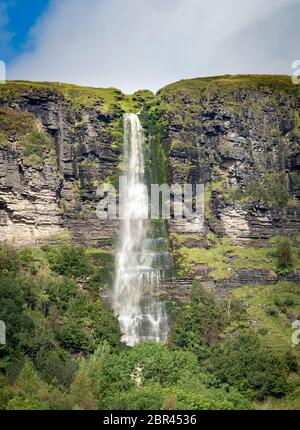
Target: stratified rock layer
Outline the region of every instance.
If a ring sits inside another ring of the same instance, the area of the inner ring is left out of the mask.
[[[121,114],[114,106],[121,94],[118,90],[111,90],[112,103],[108,108],[104,106],[105,98],[100,94],[90,103],[88,93],[83,103],[71,97],[73,87],[67,92],[61,91],[59,87],[54,89],[32,84],[8,84],[0,88],[0,104],[3,115],[12,108],[16,113],[25,111],[33,114],[43,131],[51,137],[53,148],[43,154],[41,166],[34,166],[27,162],[21,143],[21,137],[12,132],[0,145],[0,211],[1,241],[8,241],[18,245],[35,243],[49,237],[69,233],[78,243],[108,245],[116,235],[116,222],[100,222],[95,213],[97,199],[96,194],[96,187],[116,174],[119,161],[119,151],[113,131],[117,128],[116,123]]]
[[[187,183],[203,182],[206,186],[206,216],[205,231],[212,231],[219,235],[226,235],[241,243],[259,239],[266,239],[274,235],[298,235],[300,230],[300,207],[299,203],[300,191],[300,93],[289,77],[255,76],[224,76],[224,77],[187,80],[172,84],[159,91],[158,96],[160,114],[166,130],[163,141],[169,155],[169,172],[170,182]],[[174,233],[189,232],[189,225],[185,230],[179,223],[171,222],[170,228]]]
[[[265,247],[272,236],[287,236],[299,242],[300,222],[300,91],[287,76],[224,76],[181,81],[163,88],[154,96],[147,92],[138,92],[132,96],[125,96],[117,89],[99,89],[60,84],[13,82],[0,86],[0,242],[9,241],[17,246],[52,241],[67,236],[82,244],[97,246],[111,246],[117,238],[118,221],[100,221],[96,215],[97,187],[104,182],[115,183],[120,170],[122,133],[122,115],[125,110],[137,111],[143,106],[141,118],[149,138],[146,143],[150,164],[157,170],[154,181],[176,183],[205,183],[205,224],[170,220],[168,227],[175,258],[182,247],[189,249],[210,248],[222,237],[230,238],[234,246]],[[208,265],[198,264],[188,273],[169,277],[163,288],[166,294],[181,299],[185,298],[195,277],[223,295],[231,288],[253,283],[274,283],[282,278],[270,268],[248,266],[212,273]],[[286,278],[299,283],[298,268]],[[45,146],[37,148],[36,135]]]

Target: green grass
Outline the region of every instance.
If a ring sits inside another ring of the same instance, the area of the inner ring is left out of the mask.
[[[52,157],[55,157],[54,143],[51,137],[45,132],[41,130],[32,130],[21,138],[19,145],[23,148],[24,154],[24,162],[26,165],[30,165],[34,167],[41,167],[43,164],[43,160],[47,152],[51,152]]]
[[[214,280],[226,279],[230,278],[232,274],[228,261],[227,254],[234,248],[230,245],[220,243],[218,246],[213,247],[209,249],[201,248],[187,248],[183,247],[178,251],[179,257],[179,265],[183,268],[188,272],[192,272],[195,265],[204,265],[208,266],[211,270],[209,274]]]
[[[290,76],[286,75],[221,75],[223,76],[205,77],[190,79],[184,79],[168,85],[158,91],[159,94],[164,94],[174,90],[203,91],[207,89],[212,89],[216,90],[220,88],[225,89],[230,89],[238,87],[240,88],[247,87],[263,88],[265,87],[280,91],[289,89],[296,90],[299,94],[299,89],[292,82]]]
[[[236,298],[241,299],[246,307],[248,317],[248,321],[251,328],[264,333],[262,337],[265,344],[271,349],[276,351],[280,354],[287,353],[291,348],[300,360],[300,347],[296,346],[292,347],[291,337],[293,332],[291,325],[294,320],[299,316],[300,308],[300,286],[294,283],[288,282],[278,282],[277,284],[265,286],[243,286],[232,291],[232,295]]]
[[[209,276],[216,280],[231,279],[234,270],[245,269],[264,269],[276,272],[278,269],[278,262],[276,256],[276,243],[275,239],[269,241],[268,247],[244,247],[233,245],[229,238],[224,237],[220,240],[214,237],[214,245],[208,249],[204,248],[188,248],[183,246],[178,250],[177,255],[178,264],[185,273],[192,274],[197,265],[204,265],[210,268]],[[292,245],[293,265],[293,269],[300,269],[300,253],[298,247]],[[182,241],[181,245],[184,245],[184,241]]]
[[[255,331],[259,334],[263,345],[283,360],[289,354],[295,355],[299,367],[300,363],[300,345],[292,345],[292,322],[299,318],[300,310],[300,285],[290,282],[279,282],[273,285],[258,286],[250,285],[245,286],[232,290],[231,297],[240,300],[245,308],[246,312],[242,322],[243,326]],[[288,379],[291,388],[291,392],[281,399],[269,398],[262,402],[256,403],[256,409],[299,409],[300,401],[300,386],[299,375],[295,372],[290,372]],[[232,324],[234,330],[236,325]]]
[[[230,254],[233,259],[231,262],[231,266],[235,269],[251,268],[256,269],[261,269],[276,270],[276,261],[272,253],[275,250],[272,248],[261,248],[245,247],[247,248],[239,247],[233,247]]]
[[[22,149],[23,163],[37,168],[42,166],[46,153],[54,159],[55,155],[54,144],[51,137],[43,130],[37,118],[33,114],[8,108],[0,108],[0,128],[1,132],[0,137],[0,146],[8,147],[12,145],[11,141],[14,141],[14,143],[17,147]]]
[[[124,96],[121,91],[115,88],[104,88],[88,87],[56,82],[41,82],[19,81],[6,81],[8,82],[0,88],[0,98],[12,99],[26,91],[32,92],[36,90],[40,90],[56,92],[63,95],[67,99],[69,99],[75,111],[81,106],[92,107],[99,102],[102,113],[108,113],[115,110],[116,105]]]
[[[37,122],[37,120],[34,115],[30,113],[8,108],[0,108],[0,127],[1,131],[2,139],[5,140],[12,137],[18,138],[22,136],[28,132],[31,131]]]
[[[257,403],[256,408],[256,409],[263,410],[299,410],[300,406],[300,387],[299,387],[282,399],[280,399],[270,398],[263,402]]]
[[[87,107],[94,107],[99,105],[101,113],[114,113],[120,116],[123,111],[130,112],[136,112],[141,109],[145,99],[154,96],[149,90],[140,90],[131,95],[126,95],[116,88],[101,88],[56,82],[42,82],[20,81],[7,81],[5,85],[1,85],[0,90],[0,97],[9,100],[14,99],[17,95],[21,95],[25,91],[29,91],[42,90],[55,92],[62,95],[71,102],[72,107],[75,112],[82,106]]]

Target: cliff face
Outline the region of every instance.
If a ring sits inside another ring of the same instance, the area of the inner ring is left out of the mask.
[[[10,83],[0,88],[0,112],[1,124],[0,165],[0,209],[1,241],[10,240],[17,244],[32,243],[47,237],[70,234],[77,242],[94,244],[110,242],[116,227],[113,222],[101,224],[95,217],[96,195],[96,188],[103,181],[113,177],[117,171],[120,152],[118,142],[118,135],[121,124],[121,108],[119,103],[123,96],[119,90],[98,90],[51,84],[44,85],[21,83]]]
[[[193,280],[197,279],[213,288],[221,295],[226,294],[229,288],[250,284],[265,284],[274,283],[283,278],[299,282],[300,278],[298,255],[300,224],[300,91],[287,76],[222,76],[224,77],[185,80],[169,85],[158,92],[155,102],[148,104],[145,125],[165,154],[170,183],[205,183],[205,224],[198,234],[192,223],[170,220],[169,231],[179,270],[175,279],[166,284],[166,292],[171,291],[179,297],[185,296]],[[295,269],[284,276],[278,271],[274,262],[276,236],[289,236],[295,248]]]
[[[212,231],[219,235],[227,235],[242,244],[252,239],[266,239],[273,235],[285,234],[292,235],[299,233],[300,213],[299,199],[300,195],[300,93],[288,77],[250,76],[224,77],[217,78],[197,79],[179,82],[166,87],[158,93],[159,112],[166,130],[163,141],[168,153],[169,163],[169,177],[171,182],[201,182],[206,184],[206,219],[205,232]],[[172,229],[180,231],[173,222]]]
[[[244,245],[251,250],[269,246],[267,240],[277,235],[293,237],[298,247],[300,212],[300,91],[290,81],[290,77],[254,76],[226,76],[182,81],[168,86],[159,91],[155,97],[148,92],[139,92],[132,96],[125,96],[117,89],[99,89],[60,84],[13,82],[0,86],[0,216],[1,242],[12,241],[17,245],[37,243],[44,240],[56,241],[58,237],[70,236],[80,243],[97,246],[110,246],[116,237],[117,222],[101,222],[96,217],[96,187],[105,181],[114,182],[118,175],[122,149],[122,113],[129,110],[138,111],[143,103],[142,117],[146,130],[151,136],[150,160],[157,170],[156,181],[205,183],[205,222],[201,232],[195,232],[193,225],[169,221],[169,232],[177,262],[182,271],[166,288],[167,293],[175,289],[176,296],[184,295],[194,277],[223,290],[251,282],[275,282],[279,279],[273,266],[268,265],[267,255],[255,254],[251,261],[241,254]],[[297,267],[291,278],[300,280]],[[205,250],[205,259],[198,254],[201,250]]]

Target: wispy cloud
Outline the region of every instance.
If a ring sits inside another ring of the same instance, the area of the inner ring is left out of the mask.
[[[156,89],[168,83],[182,78],[215,74],[247,72],[284,73],[288,72],[290,58],[297,54],[296,50],[299,45],[298,24],[294,21],[295,13],[290,13],[299,9],[296,0],[252,0],[248,3],[237,0],[133,0],[90,0],[86,3],[79,0],[53,0],[49,9],[34,28],[31,34],[35,48],[19,57],[9,71],[9,78],[38,80],[67,81],[85,85],[108,86],[115,86],[127,92],[142,88]],[[284,24],[286,16],[292,22],[284,32]],[[278,41],[273,32],[280,33],[282,40]],[[276,20],[277,13],[282,17],[281,21]],[[291,36],[296,43],[289,44]],[[282,53],[282,45],[287,48]]]

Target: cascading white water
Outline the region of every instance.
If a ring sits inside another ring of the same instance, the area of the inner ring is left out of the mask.
[[[123,336],[122,341],[131,346],[142,340],[166,341],[168,332],[168,322],[164,304],[157,299],[161,274],[161,270],[155,263],[156,253],[150,252],[147,248],[147,230],[148,200],[147,189],[144,182],[144,172],[145,168],[143,148],[144,144],[144,133],[137,114],[124,114],[124,160],[127,167],[127,193],[125,192],[123,204],[123,217],[120,240],[120,250],[117,254],[116,269],[116,278],[114,288],[114,307],[119,319],[121,329]]]

